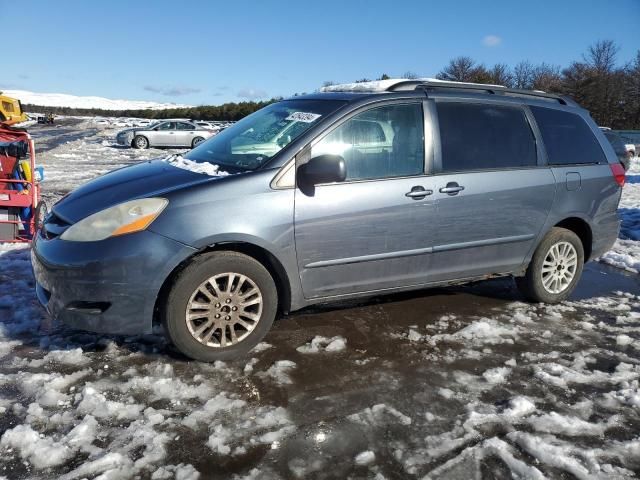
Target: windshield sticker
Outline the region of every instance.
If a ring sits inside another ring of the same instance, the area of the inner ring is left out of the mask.
[[[293,112],[284,120],[291,121],[297,121],[305,123],[311,123],[322,116],[319,114],[303,112]]]

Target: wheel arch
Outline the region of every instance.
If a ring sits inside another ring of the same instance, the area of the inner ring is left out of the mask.
[[[291,287],[288,276],[284,267],[278,258],[266,249],[262,247],[252,243],[241,241],[222,241],[202,248],[184,260],[174,268],[164,281],[160,289],[156,298],[153,316],[153,326],[160,324],[160,315],[161,310],[164,306],[163,302],[172,286],[175,279],[186,266],[190,264],[193,260],[202,254],[217,251],[232,251],[244,254],[254,259],[259,262],[268,270],[275,282],[278,295],[278,309],[283,313],[289,313],[291,306]]]
[[[584,251],[584,259],[585,263],[590,260],[593,244],[593,234],[592,229],[588,222],[584,219],[576,216],[568,217],[556,223],[554,227],[564,228],[573,232],[578,236],[582,243]]]
[[[145,139],[147,142],[147,147],[149,147],[151,146],[150,141],[147,135],[138,132],[134,132],[131,141],[131,146],[134,147],[136,138],[141,137],[145,138]]]

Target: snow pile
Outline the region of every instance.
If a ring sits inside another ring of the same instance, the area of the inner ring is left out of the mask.
[[[600,260],[611,265],[622,268],[634,273],[640,273],[640,160],[634,158],[627,173],[626,183],[623,189],[619,210],[619,214],[622,221],[620,236],[610,251],[603,255]]]
[[[180,155],[171,155],[171,156],[164,158],[163,161],[168,163],[173,166],[186,170],[211,176],[226,176],[230,173],[220,170],[220,166],[206,162],[196,162],[185,158]]]
[[[364,466],[369,465],[375,462],[375,456],[374,452],[370,451],[364,451],[360,453],[356,456],[354,460],[357,465]]]
[[[18,99],[24,104],[52,107],[68,107],[82,109],[125,110],[158,110],[174,108],[189,108],[193,106],[188,105],[169,103],[160,103],[149,101],[117,100],[94,96],[77,96],[68,94],[54,93],[39,93],[22,90],[18,90],[1,89],[4,93],[2,94]]]
[[[347,341],[344,337],[339,336],[335,336],[331,338],[320,336],[315,336],[310,342],[297,348],[296,350],[301,353],[337,352],[345,350]]]
[[[514,340],[518,338],[519,328],[493,319],[485,318],[480,318],[469,325],[452,334],[439,334],[426,337],[429,343],[434,345],[440,342],[456,342],[491,345],[508,344],[513,344]]]
[[[208,428],[209,434],[207,445],[216,455],[244,455],[251,446],[263,444],[273,445],[295,429],[285,409],[281,407],[263,406],[257,408],[238,398],[231,398],[224,392],[207,401],[200,409],[194,411],[183,420],[182,424],[195,431]]]
[[[290,372],[297,366],[295,362],[288,360],[278,360],[268,370],[258,373],[257,375],[262,378],[274,380],[277,384],[284,385],[289,385],[294,383],[290,376]]]
[[[360,412],[348,416],[348,419],[354,422],[365,425],[382,425],[394,423],[398,423],[402,425],[409,425],[413,422],[411,418],[394,408],[385,404],[377,404]]]

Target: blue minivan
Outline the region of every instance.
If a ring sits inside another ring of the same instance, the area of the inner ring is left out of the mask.
[[[166,335],[185,356],[204,361],[223,360],[246,354],[265,336],[276,316],[317,303],[476,280],[498,276],[513,276],[524,297],[534,302],[561,302],[574,290],[586,261],[596,258],[612,247],[619,229],[617,209],[625,176],[612,147],[585,110],[566,97],[501,87],[426,80],[389,80],[329,87],[318,93],[272,103],[186,153],[121,168],[83,185],[54,205],[33,243],[32,258],[38,298],[52,316],[71,326],[92,331],[122,334],[150,333],[155,324],[163,324]]]

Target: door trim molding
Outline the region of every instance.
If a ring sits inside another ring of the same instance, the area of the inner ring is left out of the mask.
[[[532,234],[521,235],[457,243],[417,249],[398,251],[387,253],[375,254],[313,262],[305,265],[304,267],[309,269],[358,263],[420,255],[469,248],[495,245],[525,241],[533,239],[535,235]]]
[[[434,246],[432,251],[435,253],[445,251],[455,250],[469,248],[495,245],[525,241],[533,239],[535,235],[533,234],[523,234],[525,235],[520,235],[473,241],[448,244],[444,245]]]
[[[353,257],[349,257],[323,261],[313,262],[305,265],[305,268],[315,268],[349,264],[388,259],[420,255],[434,252],[432,247],[427,247],[427,248],[398,251],[388,253],[374,254]]]

